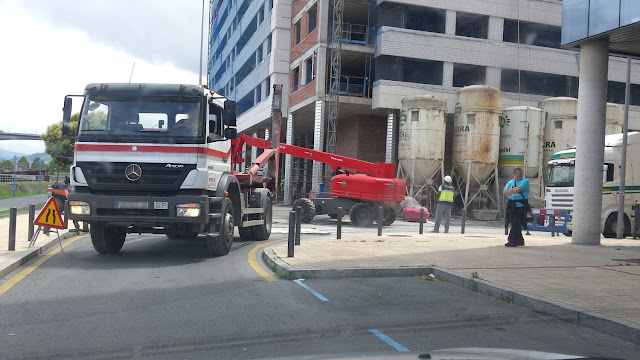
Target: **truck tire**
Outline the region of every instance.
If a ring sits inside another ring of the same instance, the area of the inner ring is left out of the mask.
[[[262,205],[263,211],[263,215],[262,215],[264,222],[260,225],[251,227],[252,232],[254,241],[260,241],[267,240],[270,236],[271,231],[272,227],[272,201],[270,197],[265,197]]]
[[[390,206],[386,206],[384,210],[385,217],[383,221],[383,226],[389,226],[394,223],[397,217],[397,214],[394,208]]]
[[[372,225],[375,219],[373,211],[373,207],[367,202],[361,202],[356,204],[351,208],[350,213],[350,219],[352,224],[359,227],[366,227]]]
[[[207,235],[206,242],[210,254],[214,256],[223,256],[228,254],[232,246],[234,234],[234,228],[233,205],[231,199],[225,196],[221,210],[222,216],[220,225],[218,228],[218,235],[216,236]],[[209,232],[211,232],[213,223],[209,223]]]
[[[617,228],[618,212],[613,212],[615,213],[610,214],[605,223],[603,234],[605,238],[617,238]],[[629,220],[625,214],[624,219],[623,233],[625,237],[631,234],[631,225]]]
[[[123,246],[126,236],[126,232],[125,228],[117,227],[109,227],[102,223],[91,223],[90,230],[90,236],[94,249],[101,254],[115,254],[119,252]]]
[[[314,203],[310,199],[306,198],[300,198],[294,202],[292,210],[295,211],[297,206],[301,206],[301,222],[306,223],[311,222],[314,217],[316,213],[316,208]]]

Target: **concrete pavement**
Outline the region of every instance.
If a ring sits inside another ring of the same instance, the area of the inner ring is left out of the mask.
[[[265,249],[265,253],[272,252],[283,261],[288,269],[302,273],[306,270],[399,268],[404,267],[439,267],[467,277],[474,276],[487,282],[563,304],[571,308],[583,309],[640,328],[640,241],[608,239],[602,240],[602,246],[586,246],[572,245],[568,237],[526,236],[526,247],[504,248],[505,236],[485,234],[436,234],[414,235],[402,235],[349,237],[342,240],[327,239],[303,240],[301,246],[295,247],[295,258],[287,258],[287,244],[281,244]]]
[[[97,255],[88,237],[83,237],[66,247],[64,252],[51,257],[0,296],[0,358],[59,359],[91,358],[214,359],[252,359],[309,354],[394,351],[393,347],[370,332],[375,329],[411,351],[427,352],[432,349],[468,346],[514,348],[599,357],[634,358],[640,351],[639,345],[595,330],[579,326],[443,282],[429,282],[416,277],[399,278],[307,280],[302,283],[328,300],[322,301],[306,288],[293,281],[266,281],[247,264],[250,250],[262,243],[236,241],[229,256],[215,258],[207,257],[203,240],[170,240],[161,235],[129,235],[121,253],[114,256]]]
[[[15,207],[19,209],[25,207],[29,206],[31,204],[39,204],[43,203],[47,201],[46,187],[44,187],[42,194],[27,196],[3,199],[0,200],[0,212],[8,210],[13,207]]]

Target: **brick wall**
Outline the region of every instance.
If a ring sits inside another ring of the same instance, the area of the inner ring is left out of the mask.
[[[359,122],[358,131],[358,154],[357,158],[361,160],[372,162],[384,162],[385,158],[386,125],[387,121],[385,117],[371,117],[361,118]],[[340,131],[339,136],[342,135]]]
[[[292,11],[291,17],[293,18],[296,17],[305,6],[308,3],[314,0],[293,0]]]
[[[316,81],[315,77],[312,81],[304,85],[299,85],[298,91],[291,91],[289,98],[289,106],[295,105],[315,95],[316,91]],[[291,83],[291,89],[293,89],[293,79],[294,81],[293,70],[290,75]]]
[[[307,14],[303,14],[297,23],[291,25],[291,60],[295,60],[315,45],[318,41],[318,20],[316,15],[316,28],[312,31],[308,33],[308,23],[309,23]],[[296,24],[300,24],[300,42],[296,44],[295,27]]]
[[[336,150],[339,155],[355,158],[357,158],[358,138],[358,134],[359,118],[350,118],[346,119],[344,118],[338,121],[338,132]]]

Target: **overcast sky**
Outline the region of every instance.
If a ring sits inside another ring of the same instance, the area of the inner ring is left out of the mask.
[[[48,125],[61,120],[63,99],[66,94],[82,94],[85,84],[95,82],[128,82],[134,60],[136,65],[131,82],[151,82],[196,84],[198,80],[200,25],[202,0],[117,0],[99,1],[77,0],[0,0],[0,130],[22,132],[43,133]],[[45,150],[42,141],[0,141],[0,148],[28,154]],[[206,83],[206,47],[203,62],[203,83]],[[205,23],[205,39],[207,30]]]

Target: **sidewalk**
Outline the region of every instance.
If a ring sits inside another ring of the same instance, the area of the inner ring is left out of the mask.
[[[420,235],[359,236],[335,240],[303,240],[301,246],[295,247],[295,258],[287,258],[287,243],[265,249],[265,255],[275,253],[289,270],[299,271],[305,269],[315,270],[365,268],[437,267],[470,279],[472,272],[489,284],[546,299],[570,309],[576,308],[601,315],[640,329],[640,240],[603,239],[601,246],[571,245],[569,237],[525,236],[526,247],[504,248],[505,237],[486,234],[426,234]]]
[[[0,212],[8,210],[12,207],[16,207],[18,209],[29,206],[31,204],[38,204],[45,203],[47,200],[46,188],[44,188],[42,194],[27,196],[3,199],[0,200]],[[36,209],[37,211],[41,209]]]
[[[9,217],[4,218],[0,218],[0,264],[21,251],[26,250],[29,243],[28,232],[28,214],[22,214],[17,216],[16,227],[16,244],[15,251],[8,251],[9,225]],[[39,245],[42,240],[48,237],[41,232],[35,245]],[[55,230],[52,230],[52,234],[55,234]],[[34,233],[37,228],[36,226],[34,229]]]

